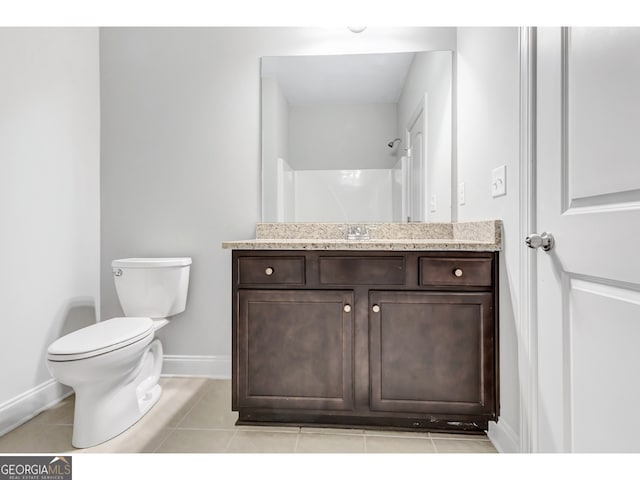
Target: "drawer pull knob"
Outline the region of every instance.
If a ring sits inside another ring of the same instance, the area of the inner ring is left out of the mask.
[[[351,306],[349,304],[345,304],[343,308],[344,312],[347,313],[351,312]]]
[[[265,270],[265,274],[268,276],[270,276],[274,273],[274,269],[271,267],[267,267]]]
[[[456,268],[453,273],[457,277],[462,277],[463,275],[463,270],[459,268]]]
[[[376,304],[377,305],[373,305],[372,310],[375,313],[379,313],[380,311],[380,306]]]

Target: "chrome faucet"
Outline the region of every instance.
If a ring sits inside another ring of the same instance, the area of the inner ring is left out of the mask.
[[[375,226],[363,224],[346,224],[340,228],[344,235],[346,240],[370,240],[370,230],[375,229]]]

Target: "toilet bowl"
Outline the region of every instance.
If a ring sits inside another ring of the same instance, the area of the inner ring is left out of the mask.
[[[73,388],[76,393],[72,445],[78,448],[87,448],[104,442],[122,433],[146,414],[160,398],[161,388],[158,382],[162,368],[162,346],[154,333],[168,322],[168,318],[185,310],[191,258],[147,259],[136,258],[113,261],[112,265],[118,296],[125,314],[132,316],[112,318],[78,330],[62,337],[50,345],[47,352],[47,367],[56,380]]]

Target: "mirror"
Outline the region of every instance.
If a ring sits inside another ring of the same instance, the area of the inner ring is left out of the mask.
[[[262,57],[261,72],[262,119],[262,193],[264,222],[338,222],[342,223],[428,221],[451,222],[452,118],[452,51],[431,51],[380,54],[270,57]]]

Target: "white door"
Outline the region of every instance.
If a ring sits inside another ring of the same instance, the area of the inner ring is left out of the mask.
[[[537,33],[537,233],[548,231],[555,237],[555,247],[548,252],[537,250],[538,332],[538,391],[537,450],[544,452],[640,452],[640,28],[540,28]]]
[[[427,221],[427,210],[426,201],[427,195],[425,142],[426,134],[425,115],[424,108],[425,102],[421,102],[408,125],[407,130],[407,137],[408,147],[407,151],[409,170],[409,176],[408,201],[409,211],[408,220],[414,222],[422,222]]]

